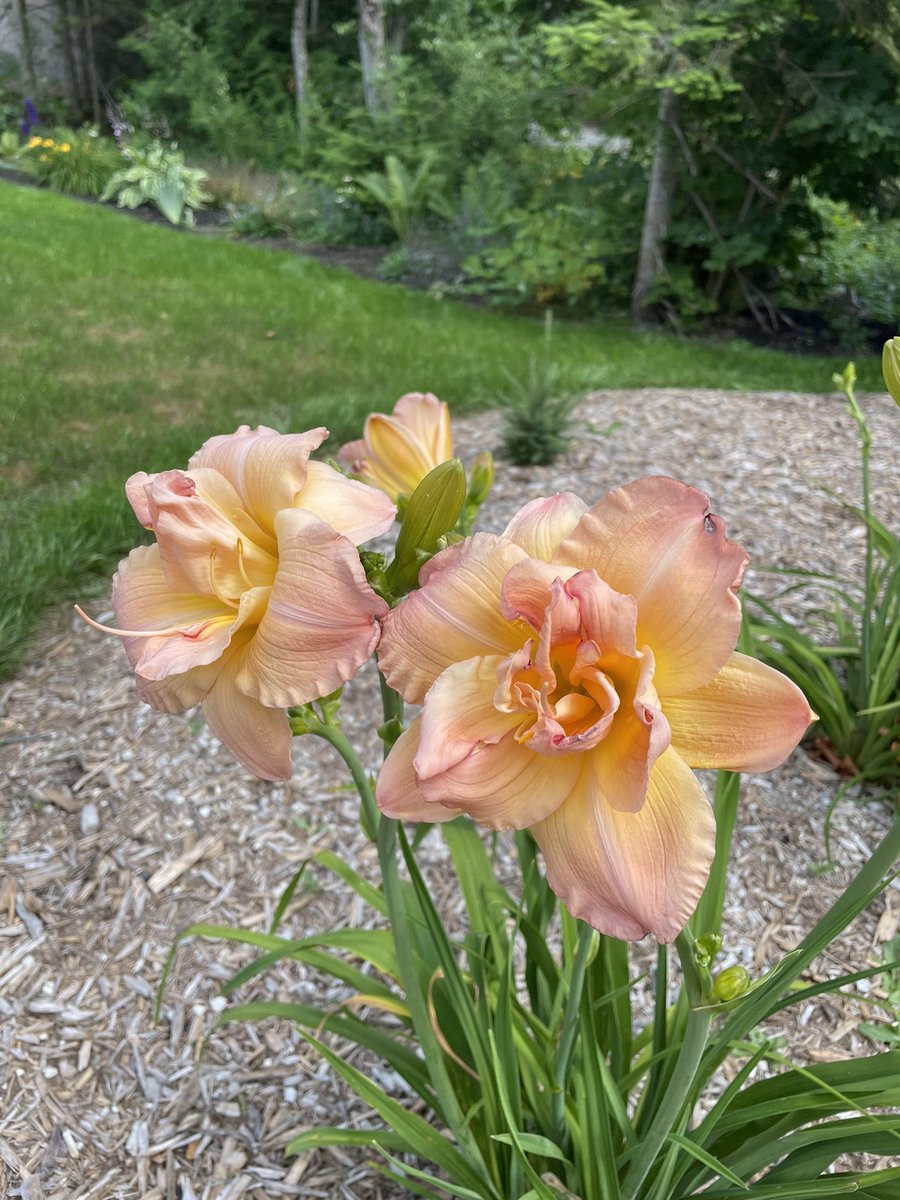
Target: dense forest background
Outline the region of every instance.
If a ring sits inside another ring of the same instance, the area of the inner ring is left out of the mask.
[[[17,126],[27,97],[46,126],[93,124],[106,135],[172,141],[209,173],[209,191],[244,231],[350,244],[395,243],[382,268],[386,275],[532,306],[569,307],[576,311],[623,311],[690,331],[713,324],[746,325],[773,337],[800,329],[854,349],[892,329],[900,309],[900,0],[635,0],[269,0],[265,3],[162,0],[0,0],[0,131]]]

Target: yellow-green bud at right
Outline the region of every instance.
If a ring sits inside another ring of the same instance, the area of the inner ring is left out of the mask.
[[[742,966],[732,966],[721,971],[716,978],[712,990],[712,996],[716,1001],[723,1002],[733,1000],[746,992],[750,985],[750,977],[748,971]]]
[[[900,405],[900,337],[894,337],[884,344],[882,362],[883,375],[889,392],[897,404]]]
[[[480,506],[486,499],[494,483],[494,468],[493,459],[490,451],[481,451],[473,461],[470,473],[467,501],[471,505]]]

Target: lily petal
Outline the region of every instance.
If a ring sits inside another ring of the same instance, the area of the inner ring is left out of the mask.
[[[395,521],[396,507],[383,491],[343,476],[326,463],[309,461],[306,481],[299,499],[299,504],[357,545],[361,544],[387,531]]]
[[[493,702],[498,680],[498,671],[508,660],[502,656],[492,655],[452,664],[440,675],[427,694],[421,718],[419,747],[415,757],[415,770],[419,781],[438,775],[465,759],[478,744],[495,743],[522,723],[522,714],[499,711]]]
[[[453,457],[453,443],[448,405],[430,393],[406,393],[396,402],[392,414],[413,432],[418,439],[428,450],[432,467]]]
[[[711,682],[683,696],[665,697],[664,706],[672,731],[672,745],[690,766],[697,769],[709,767],[750,772],[769,770],[779,765],[795,747],[815,716],[802,692],[786,677],[776,670],[740,653],[734,653]]]
[[[291,757],[292,735],[287,715],[282,708],[267,707],[242,692],[238,680],[244,670],[244,659],[252,642],[247,639],[227,654],[215,682],[202,702],[202,709],[210,728],[245,768],[258,777],[272,781],[290,779],[292,771]]]
[[[617,811],[599,791],[588,768],[563,806],[531,829],[545,856],[548,881],[573,914],[607,935],[635,941],[650,933],[660,942],[670,942],[687,922],[702,893],[715,849],[715,825],[710,805],[699,784],[683,760],[671,748],[658,759],[651,773],[646,803],[637,812]]]
[[[393,745],[379,774],[376,790],[376,801],[382,812],[396,819],[414,822],[441,822],[450,820],[459,815],[458,811],[445,808],[439,803],[427,801],[418,788],[413,762],[418,747],[421,718],[416,717]]]
[[[364,428],[364,439],[370,450],[363,473],[378,473],[380,486],[383,479],[393,493],[411,495],[417,485],[435,466],[427,444],[420,441],[415,433],[394,417],[378,413],[374,413],[367,417]]]
[[[524,635],[500,613],[500,597],[505,573],[526,555],[511,541],[486,534],[477,535],[433,557],[420,574],[420,586],[387,615],[378,658],[388,683],[412,703],[421,704],[429,688],[450,664],[485,655],[510,654],[521,647]]]
[[[419,790],[426,799],[461,809],[479,822],[498,830],[526,828],[547,817],[562,805],[577,783],[581,770],[583,756],[574,754],[546,756],[517,741],[511,731],[494,744],[478,743],[464,759],[440,774],[426,779],[419,778]]]
[[[268,533],[274,533],[274,514],[286,508],[293,508],[306,482],[308,457],[327,438],[328,430],[320,428],[297,434],[283,434],[264,426],[254,429],[242,425],[234,434],[217,436],[208,440],[189,460],[188,471],[203,467],[212,468],[224,476],[242,498],[251,517]]]
[[[220,657],[230,642],[237,612],[214,597],[172,591],[165,576],[158,545],[137,547],[120,564],[113,581],[112,600],[119,628],[150,633],[159,631],[158,636],[122,638],[131,666],[147,679],[160,678],[167,674],[180,674],[192,668],[213,662]]]
[[[504,531],[504,535],[517,543],[533,558],[551,561],[559,548],[561,542],[572,533],[587,509],[586,503],[573,493],[566,492],[533,500],[525,505],[511,520]]]
[[[742,547],[726,540],[723,521],[709,513],[707,497],[695,489],[666,477],[650,477],[611,492],[586,513],[570,536],[563,541],[556,557],[559,562],[593,569],[615,591],[635,597],[638,609],[637,642],[652,646],[656,661],[656,686],[660,694],[686,692],[711,681],[733,652],[740,627],[740,605],[736,595],[748,559]]]
[[[303,509],[285,509],[275,516],[274,525],[278,540],[279,564],[268,605],[236,676],[239,689],[268,707],[287,707],[327,695],[349,679],[371,654],[381,633],[376,619],[386,616],[389,606],[370,589],[353,543]]]

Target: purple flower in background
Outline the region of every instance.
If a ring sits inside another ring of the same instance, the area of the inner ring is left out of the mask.
[[[111,129],[118,146],[122,149],[126,133],[133,132],[133,128],[127,121],[123,109],[110,98],[106,102],[106,115]]]
[[[33,101],[27,96],[24,101],[24,118],[20,124],[20,132],[23,139],[28,138],[34,126],[41,124],[41,120]]]

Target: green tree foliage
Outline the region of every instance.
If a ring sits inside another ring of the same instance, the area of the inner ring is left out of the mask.
[[[877,207],[887,216],[898,211],[897,175],[900,168],[900,58],[889,36],[900,20],[897,0],[852,3],[830,0],[777,0],[762,6],[752,0],[721,0],[715,4],[681,0],[621,4],[590,0],[576,20],[545,26],[548,50],[575,79],[590,89],[581,111],[633,139],[636,150],[648,152],[659,116],[658,93],[669,88],[674,96],[663,133],[674,161],[668,264],[656,281],[656,296],[676,311],[751,308],[764,325],[775,319],[767,296],[775,263],[794,262],[800,246],[821,231],[821,220],[809,200],[811,190],[836,200]]]

